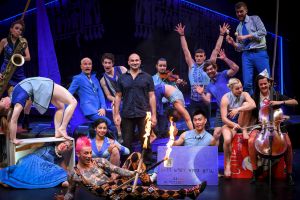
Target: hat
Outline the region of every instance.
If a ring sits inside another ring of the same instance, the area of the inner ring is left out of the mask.
[[[258,75],[260,75],[268,79],[270,79],[269,73],[268,73],[267,69],[265,69]]]

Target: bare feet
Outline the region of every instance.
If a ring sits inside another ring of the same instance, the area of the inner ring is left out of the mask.
[[[11,140],[12,143],[16,145],[20,145],[22,143],[21,140],[15,139]]]
[[[231,173],[230,162],[227,162],[224,170],[224,175],[226,178],[230,178],[231,177]]]
[[[69,136],[68,137],[66,130],[67,129],[58,128],[55,132],[55,137],[57,138],[64,137],[66,139],[70,140],[73,138]]]
[[[69,185],[68,181],[64,181],[61,185],[63,185],[61,186],[66,188],[70,186]]]

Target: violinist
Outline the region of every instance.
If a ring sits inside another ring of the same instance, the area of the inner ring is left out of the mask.
[[[167,60],[164,58],[159,58],[156,65],[157,72],[153,77],[154,85],[160,84],[162,83],[175,86],[181,84],[186,84],[186,82],[184,80],[180,79],[178,75],[174,74],[173,75],[173,70],[167,70]]]
[[[174,76],[174,75],[169,72],[171,71],[167,71],[167,60],[164,58],[159,58],[156,64],[156,68],[157,72],[156,74],[152,76],[154,83],[155,86],[160,84],[167,85],[171,85],[178,89],[177,85],[175,84],[180,84],[184,81],[183,80],[178,78],[173,80]],[[155,128],[154,132],[155,132],[158,138],[165,136],[167,136],[168,128],[168,119],[166,115],[164,114],[165,110],[169,107],[169,103],[171,103],[164,97],[160,99],[162,107],[160,108],[160,112],[157,113],[158,122],[156,127]]]
[[[277,93],[273,95],[273,100],[270,99],[270,88],[271,86],[269,76],[266,70],[265,70],[257,76],[255,83],[255,90],[254,99],[256,103],[257,107],[253,113],[253,117],[258,120],[259,116],[259,111],[264,102],[269,101],[269,105],[273,106],[274,110],[279,108],[283,105],[294,106],[298,105],[297,100],[293,99],[281,94]],[[287,149],[284,155],[285,162],[287,170],[287,185],[294,185],[292,174],[292,160],[293,162],[292,145],[289,136],[285,130],[281,129],[282,132],[284,132],[285,140],[287,144]],[[249,154],[253,170],[253,177],[251,183],[255,183],[257,179],[258,175],[257,168],[257,155],[258,153],[255,148],[255,138],[258,132],[252,131],[249,138],[248,142]]]

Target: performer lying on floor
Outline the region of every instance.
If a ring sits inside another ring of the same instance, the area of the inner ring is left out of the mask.
[[[18,119],[22,110],[23,110],[26,103],[26,100],[31,99],[36,109],[42,114],[46,112],[49,106],[50,102],[56,107],[56,112],[54,117],[55,133],[55,137],[64,137],[67,139],[71,138],[67,134],[66,129],[72,115],[76,107],[77,103],[76,99],[63,87],[55,83],[51,79],[42,77],[34,77],[25,79],[16,85],[12,93],[11,99],[8,97],[2,98],[0,104],[0,117],[6,115],[9,122],[10,140],[14,143],[19,145],[20,141],[16,139],[17,125]],[[65,103],[67,106],[65,110]],[[14,109],[10,109],[11,106]]]
[[[81,137],[77,139],[76,148],[76,153],[78,157],[78,164],[71,172],[69,176],[69,181],[70,185],[66,194],[56,196],[56,199],[66,199],[64,200],[74,199],[75,190],[77,185],[80,184],[89,189],[93,193],[99,196],[105,197],[108,199],[118,199],[116,198],[125,199],[125,198],[132,199],[139,199],[143,198],[154,199],[164,199],[175,198],[175,199],[187,197],[196,198],[205,188],[207,182],[203,182],[202,185],[198,185],[190,189],[172,190],[174,191],[157,189],[155,186],[136,186],[135,192],[131,192],[131,186],[127,185],[116,191],[110,197],[109,192],[126,181],[126,177],[129,178],[136,174],[136,171],[130,171],[127,169],[133,170],[137,169],[139,160],[141,154],[137,153],[134,153],[125,161],[124,168],[120,168],[111,164],[110,162],[103,158],[92,159],[92,152],[90,140],[86,137]],[[151,184],[148,174],[143,173],[141,176],[141,181],[146,184]],[[110,172],[118,173],[122,178],[113,180],[108,177]],[[146,169],[144,163],[142,168]]]
[[[162,114],[163,110],[162,98],[164,97],[168,99],[170,103],[172,103],[174,107],[178,114],[178,118],[183,117],[186,123],[189,130],[191,130],[193,129],[193,125],[189,114],[187,110],[185,108],[185,103],[183,95],[181,91],[175,87],[171,85],[163,84],[157,84],[159,85],[155,85],[155,94],[156,98],[157,110],[159,114]]]
[[[62,183],[62,186],[68,187],[67,174],[66,170],[59,166],[59,164],[64,167],[67,163],[64,163],[64,154],[72,149],[72,141],[68,140],[60,143],[44,146],[36,150],[32,153],[25,156],[18,161],[16,165],[10,166],[0,170],[0,184],[6,187],[9,186],[15,188],[35,189],[40,188],[45,188],[54,187]]]

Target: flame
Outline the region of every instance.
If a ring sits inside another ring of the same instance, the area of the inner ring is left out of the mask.
[[[146,115],[145,122],[146,120],[145,129],[145,133],[143,137],[144,137],[144,141],[143,146],[144,149],[147,149],[148,139],[150,135],[151,131],[151,112],[147,112]]]
[[[173,122],[173,117],[170,117],[169,121],[170,121],[169,137],[169,140],[167,144],[166,143],[167,148],[165,156],[164,160],[165,158],[164,166],[168,165],[167,164],[167,162],[169,158],[172,151],[172,148],[174,141],[175,138],[174,135],[175,128]]]

